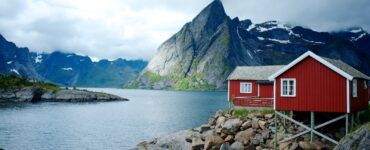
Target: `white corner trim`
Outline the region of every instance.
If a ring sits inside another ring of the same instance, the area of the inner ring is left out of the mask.
[[[276,81],[274,78],[273,92],[273,109],[276,110]]]
[[[346,105],[347,113],[350,113],[350,86],[349,79],[347,79],[346,82]]]
[[[230,101],[230,80],[228,80],[228,85],[227,96],[227,100]]]
[[[258,87],[257,92],[257,96],[260,97],[260,84],[257,84]]]
[[[352,76],[328,62],[319,56],[310,51],[307,51],[307,52],[303,54],[290,63],[279,70],[275,73],[271,75],[268,79],[271,81],[275,79],[275,78],[283,73],[298,63],[304,59],[309,56],[315,59],[321,63],[339,74],[348,79],[351,80],[353,79],[353,76]]]

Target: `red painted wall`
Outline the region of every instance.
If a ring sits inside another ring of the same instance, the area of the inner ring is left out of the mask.
[[[258,85],[255,80],[230,80],[229,83],[229,88],[230,86],[229,92],[230,100],[234,102],[234,105],[238,106],[251,107],[272,107],[273,89],[273,84],[260,84],[259,91],[260,89],[260,95],[258,98]],[[242,82],[251,82],[252,84],[252,93],[240,93],[240,83]],[[260,98],[271,98],[269,99],[258,99]]]
[[[230,84],[229,95],[232,100],[235,97],[257,97],[258,95],[258,84],[253,80],[229,80]],[[265,98],[273,98],[273,84],[259,84],[260,96],[258,97]],[[240,83],[242,82],[251,82],[252,84],[252,93],[240,93]]]
[[[252,80],[231,80],[229,81],[230,87],[229,92],[230,100],[234,99],[236,97],[248,97],[257,96],[257,89],[258,91],[256,81]],[[252,84],[252,93],[240,93],[240,83],[242,82],[251,82]]]
[[[326,112],[346,112],[346,79],[329,68],[325,66],[311,57],[308,57],[303,60],[276,78],[276,109],[279,110],[307,111]],[[296,78],[296,97],[281,97],[280,90],[281,78]]]
[[[368,93],[367,89],[364,88],[364,79],[357,79],[357,97],[353,97],[352,92],[352,82],[350,82],[350,87],[351,101],[351,112],[355,112],[364,109],[366,109],[368,105]]]
[[[259,84],[260,88],[260,97],[265,98],[272,98],[273,96],[273,84]]]

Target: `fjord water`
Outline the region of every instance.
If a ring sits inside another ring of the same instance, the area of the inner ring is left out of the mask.
[[[118,95],[130,99],[130,101],[124,102],[79,103],[51,103],[21,104],[0,104],[0,148],[9,149],[129,149],[134,147],[138,142],[158,136],[178,131],[195,127],[207,122],[208,118],[212,115],[219,109],[224,109],[227,107],[226,92],[191,92],[169,91],[147,90],[135,90],[100,88],[88,88],[94,91],[101,91]]]

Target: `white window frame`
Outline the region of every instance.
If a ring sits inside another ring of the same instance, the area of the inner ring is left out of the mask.
[[[367,83],[366,79],[365,81],[364,79],[363,84],[364,84],[363,87],[365,90],[368,88]]]
[[[251,82],[240,82],[240,93],[252,93],[253,89],[253,86]],[[246,86],[249,85],[250,86],[250,90],[248,91],[244,91],[244,86]]]
[[[354,97],[358,97],[358,84],[357,79],[353,79],[352,84],[352,96]]]
[[[282,78],[281,80],[280,89],[281,93],[280,91],[281,97],[296,97],[296,92],[297,88],[296,83],[296,79],[294,78]],[[283,89],[283,82],[286,81],[287,81],[287,94],[284,94]],[[289,84],[290,81],[293,81],[293,91],[292,89],[293,94],[291,95],[288,94],[288,91],[290,91],[290,87],[291,87]]]

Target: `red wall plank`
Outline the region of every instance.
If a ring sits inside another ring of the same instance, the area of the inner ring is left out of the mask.
[[[259,84],[260,88],[260,97],[267,98],[273,98],[273,84]]]

